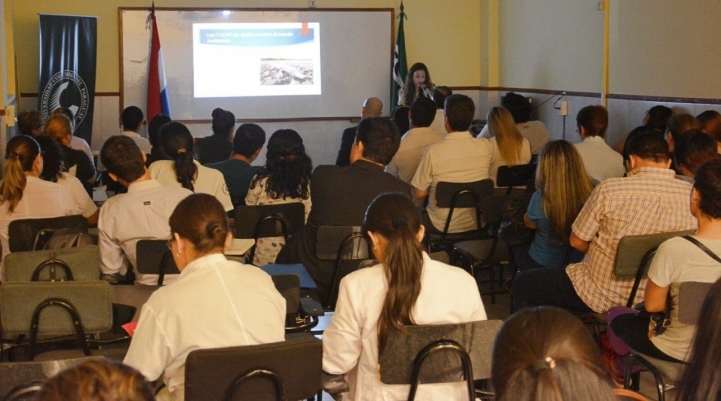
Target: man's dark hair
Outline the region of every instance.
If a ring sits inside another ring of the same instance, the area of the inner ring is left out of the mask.
[[[429,127],[435,118],[436,110],[436,105],[433,101],[425,97],[418,97],[413,103],[411,107],[411,115],[412,125],[418,127]]]
[[[645,125],[657,132],[662,133],[665,131],[668,121],[673,113],[669,107],[658,105],[650,108],[647,113],[648,119],[647,123]]]
[[[699,167],[695,174],[693,187],[699,192],[701,199],[699,206],[700,210],[706,215],[714,219],[721,219],[721,197],[718,195],[721,194],[721,159],[716,158],[706,162]]]
[[[627,146],[629,155],[634,155],[645,160],[651,160],[655,162],[664,162],[669,160],[669,150],[668,143],[659,134],[647,132],[645,133],[640,133],[629,140]]]
[[[356,135],[356,141],[363,143],[364,147],[363,156],[364,158],[384,165],[388,164],[399,149],[401,136],[399,130],[393,122],[387,119],[378,117],[372,117],[361,120],[357,128]]]
[[[436,109],[443,109],[444,107],[445,99],[449,96],[453,94],[452,90],[446,86],[437,86],[432,90],[431,95],[436,105]]]
[[[262,148],[265,143],[266,139],[265,131],[258,125],[250,123],[246,123],[239,126],[236,131],[233,141],[233,151],[235,154],[239,154],[247,158],[251,158],[257,150]]]
[[[452,132],[464,131],[468,130],[473,120],[475,113],[475,106],[472,100],[468,96],[457,94],[448,97],[445,102],[444,109],[445,116],[447,117],[450,128]]]
[[[666,133],[669,135],[671,135],[675,142],[681,134],[689,130],[694,129],[701,129],[701,126],[699,122],[696,117],[687,113],[681,113],[671,116],[667,122]]]
[[[697,171],[699,167],[707,161],[718,157],[717,148],[717,143],[713,138],[699,130],[694,129],[685,132],[676,139],[674,150],[674,159],[677,166],[683,166],[693,173]]]
[[[124,109],[122,113],[122,119],[123,129],[126,131],[135,131],[142,122],[144,118],[144,114],[140,108],[136,106],[129,106]]]
[[[514,119],[515,123],[524,123],[530,120],[532,109],[531,103],[529,102],[527,98],[519,94],[513,92],[509,92],[501,99],[501,105],[509,111]]]
[[[394,109],[391,119],[394,123],[398,129],[400,133],[405,133],[410,129],[409,116],[410,111],[410,107],[400,105]]]
[[[593,105],[591,106],[586,106],[579,111],[576,118],[578,128],[584,127],[586,137],[597,136],[604,139],[608,125],[608,112],[605,107],[598,105]]]
[[[148,126],[148,132],[149,140],[153,148],[154,147],[162,147],[161,135],[160,133],[163,126],[171,122],[171,118],[169,116],[162,114],[156,114],[151,120]]]
[[[103,145],[100,154],[100,159],[107,170],[125,182],[130,183],[140,178],[145,172],[144,162],[139,148],[132,138],[124,135],[116,135],[107,139]]]

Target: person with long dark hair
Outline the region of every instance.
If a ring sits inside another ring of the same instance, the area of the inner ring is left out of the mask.
[[[192,135],[185,125],[179,122],[171,122],[161,127],[161,137],[164,151],[173,160],[160,160],[151,164],[148,170],[152,178],[157,180],[167,187],[180,187],[188,189],[196,193],[205,193],[215,196],[223,205],[226,211],[230,211],[234,209],[223,174],[217,170],[206,167],[195,161],[193,156],[194,152]]]
[[[408,392],[408,385],[383,385],[377,373],[378,356],[384,351],[390,332],[404,333],[406,325],[461,323],[486,320],[486,313],[474,278],[462,269],[431,260],[424,251],[421,243],[425,230],[420,221],[420,214],[409,197],[396,193],[384,193],[375,198],[367,208],[362,227],[363,232],[373,246],[373,251],[380,264],[351,273],[341,281],[336,311],[323,337],[323,370],[332,374],[344,374],[350,385],[349,398],[354,400],[404,399]],[[467,393],[462,383],[445,383],[419,386],[418,398],[453,400],[467,400]]]
[[[158,160],[167,160],[168,158],[163,149],[161,134],[161,128],[166,124],[170,123],[172,119],[168,116],[163,114],[156,114],[151,120],[148,126],[148,134],[151,147],[150,153],[147,154],[146,163],[146,167],[148,167],[154,162]]]
[[[434,88],[428,69],[425,64],[420,62],[412,65],[407,74],[405,85],[400,94],[399,104],[410,107],[418,97],[426,97],[431,98],[431,92]]]
[[[266,157],[265,171],[255,176],[250,185],[245,201],[245,205],[264,205],[300,202],[304,204],[306,221],[311,208],[310,185],[310,178],[312,171],[312,161],[305,151],[302,139],[298,133],[291,129],[281,129],[272,134],[268,142]],[[274,262],[279,251],[285,244],[284,237],[270,237],[259,239],[256,245],[253,264],[260,266]]]
[[[136,368],[149,380],[162,379],[166,386],[158,395],[158,400],[184,400],[185,362],[189,353],[197,349],[218,348],[285,341],[286,301],[277,291],[270,276],[258,268],[227,260],[223,252],[233,239],[224,208],[216,198],[207,194],[192,194],[178,204],[169,219],[171,235],[168,243],[173,259],[181,273],[175,282],[154,292],[143,307],[137,327],[124,362]]]
[[[232,150],[233,133],[236,123],[234,114],[230,111],[219,108],[215,108],[212,112],[212,128],[213,134],[207,137],[197,139],[196,144],[196,150],[199,162],[204,165],[210,163],[214,163],[224,161],[230,157]]]

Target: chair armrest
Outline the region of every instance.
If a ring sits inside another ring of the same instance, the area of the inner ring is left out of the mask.
[[[309,316],[324,316],[324,309],[321,303],[314,299],[310,297],[300,297],[300,310],[304,313]]]
[[[322,371],[322,375],[321,379],[323,390],[329,394],[335,399],[338,399],[338,395],[345,393],[349,391],[349,386],[343,375],[331,374]]]

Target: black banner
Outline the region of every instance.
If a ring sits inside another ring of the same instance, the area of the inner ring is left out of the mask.
[[[96,72],[97,26],[97,17],[40,14],[40,38],[38,108],[45,120],[56,108],[65,107],[70,109],[74,116],[75,135],[84,139],[90,144],[92,133]]]

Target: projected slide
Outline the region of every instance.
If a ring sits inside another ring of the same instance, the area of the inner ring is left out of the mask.
[[[193,76],[194,98],[220,97],[275,96],[298,95],[321,95],[320,36],[319,23],[199,23],[193,24]]]

